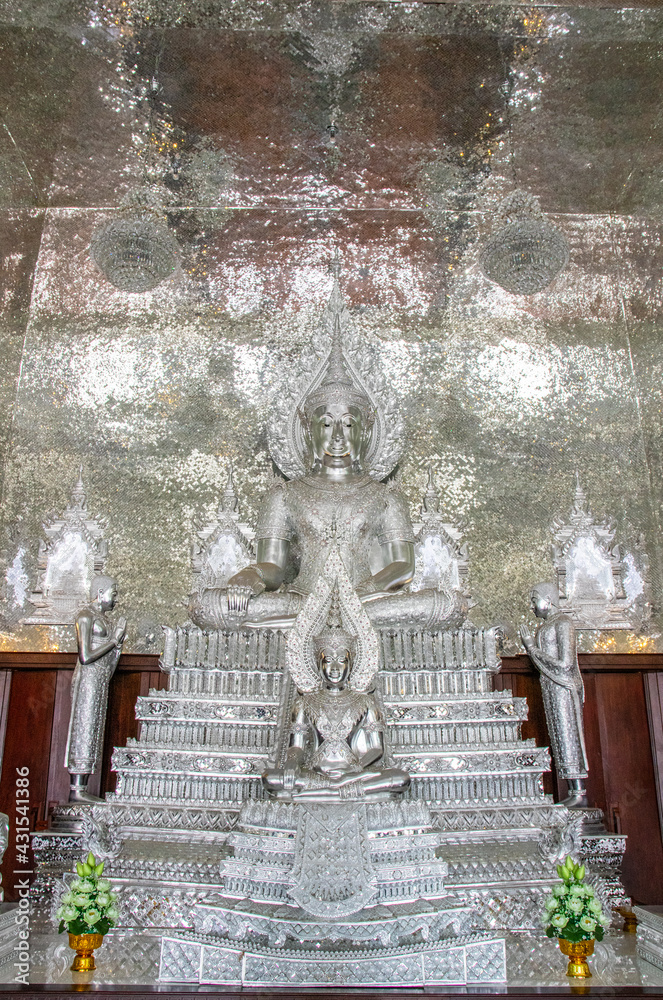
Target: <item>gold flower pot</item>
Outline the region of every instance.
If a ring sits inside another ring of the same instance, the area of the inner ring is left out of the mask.
[[[78,935],[69,933],[69,947],[76,952],[72,966],[70,967],[71,971],[82,972],[94,971],[96,968],[93,952],[101,946],[103,942],[103,935],[91,933]]]
[[[624,906],[619,907],[613,907],[613,910],[621,915],[624,919],[623,930],[626,933],[636,934],[638,922],[635,914],[630,907]]]
[[[588,978],[592,976],[587,962],[587,956],[592,955],[594,951],[594,939],[584,940],[573,942],[560,937],[558,940],[560,949],[564,955],[569,957],[569,961],[566,975],[575,978]]]

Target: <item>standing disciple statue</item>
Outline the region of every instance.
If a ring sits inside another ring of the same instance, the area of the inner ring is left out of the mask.
[[[257,523],[257,561],[231,577],[226,588],[211,588],[196,596],[191,613],[195,622],[204,629],[260,625],[285,628],[291,625],[319,575],[332,545],[338,544],[346,569],[374,627],[438,628],[459,626],[465,618],[460,596],[433,588],[410,593],[405,590],[415,574],[414,534],[406,499],[398,488],[381,482],[398,459],[385,462],[382,456],[393,453],[398,421],[396,413],[374,401],[342,347],[342,321],[346,316],[336,278],[327,312],[331,349],[303,392],[294,399],[287,419],[275,405],[270,432],[281,451],[272,457],[292,478],[275,483],[264,499]]]
[[[563,804],[571,808],[582,808],[588,805],[585,783],[588,773],[583,717],[584,687],[577,659],[575,629],[569,616],[560,611],[557,587],[551,583],[541,583],[531,590],[531,604],[535,615],[543,620],[534,640],[525,626],[521,626],[520,632],[523,643],[532,662],[539,673],[545,712],[553,756],[559,777],[567,781],[569,793]]]
[[[91,602],[77,614],[76,629],[78,648],[78,662],[72,679],[72,703],[65,759],[65,766],[71,775],[69,802],[95,803],[101,800],[87,792],[88,779],[100,764],[102,751],[108,699],[109,683],[118,662],[126,631],[126,621],[120,618],[115,626],[106,617],[106,613],[114,608],[117,598],[117,586],[115,580],[104,575],[93,579],[91,586]]]

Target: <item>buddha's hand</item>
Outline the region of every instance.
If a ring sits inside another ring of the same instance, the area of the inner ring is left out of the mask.
[[[292,792],[295,788],[298,772],[298,768],[295,763],[286,761],[283,771],[283,789],[287,792]]]
[[[367,598],[374,598],[377,594],[378,589],[375,583],[373,576],[368,576],[357,585],[356,590],[357,594],[363,602]]]
[[[529,631],[526,625],[521,625],[519,630],[521,639],[525,648],[528,650],[533,647],[533,640]]]
[[[226,592],[227,606],[228,612],[231,616],[242,615],[246,613],[248,609],[252,591],[250,587],[242,586],[231,586],[229,582]]]
[[[377,591],[360,597],[361,604],[367,604],[379,599],[393,596],[393,592],[389,591]]]
[[[376,585],[374,577],[370,576],[357,585],[356,592],[359,597],[362,604],[366,604],[382,598],[391,596],[390,591],[379,589]]]
[[[339,777],[331,778],[330,780],[333,787],[338,788],[353,784],[362,779],[362,772],[352,772]]]
[[[250,590],[252,596],[257,596],[263,592],[266,588],[264,580],[258,567],[250,565],[232,576],[228,581],[228,590],[233,589]]]

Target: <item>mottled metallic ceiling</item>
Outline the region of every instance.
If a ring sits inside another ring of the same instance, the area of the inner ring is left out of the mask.
[[[585,641],[599,648],[654,648],[658,643],[661,579],[661,228],[663,224],[663,13],[654,2],[639,7],[347,2],[177,4],[153,3],[0,3],[0,251],[1,258],[0,447],[3,457],[2,526],[5,564],[23,547],[30,573],[45,512],[63,509],[82,462],[91,509],[110,516],[110,570],[117,574],[135,648],[141,648],[138,623],[185,620],[192,516],[213,509],[229,459],[235,463],[244,512],[252,517],[271,471],[263,430],[272,398],[313,332],[330,288],[328,262],[338,250],[343,264],[342,284],[360,331],[376,344],[402,402],[410,441],[401,476],[416,514],[429,462],[436,468],[449,514],[467,524],[475,621],[516,623],[527,614],[526,588],[551,572],[549,521],[570,508],[574,469],[580,468],[595,513],[614,517],[622,544],[647,562],[653,621],[646,636],[593,636]],[[516,188],[530,192],[571,243],[571,263],[544,292],[513,296],[482,276],[477,251],[495,229],[499,201]],[[151,293],[121,293],[106,281],[88,256],[93,231],[139,199],[161,208],[181,248],[181,269]],[[21,611],[4,595],[4,646],[65,646],[72,637],[19,626]]]

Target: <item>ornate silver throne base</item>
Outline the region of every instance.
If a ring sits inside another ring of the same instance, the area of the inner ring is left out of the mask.
[[[506,977],[504,940],[479,929],[482,924],[472,907],[464,906],[445,890],[446,863],[435,856],[439,841],[426,806],[415,802],[317,804],[303,805],[266,801],[245,804],[229,843],[233,855],[223,863],[224,896],[193,907],[193,932],[162,937],[159,979],[163,982],[257,985],[410,985],[503,981]]]
[[[505,949],[503,940],[488,941],[467,939],[463,942],[413,945],[386,949],[381,953],[371,948],[353,948],[327,953],[303,949],[299,951],[253,947],[242,948],[196,939],[188,941],[184,936],[176,939],[162,938],[160,979],[164,982],[191,983],[212,985],[289,986],[339,985],[358,986],[413,986],[485,983],[506,980]]]
[[[482,940],[435,940],[437,926],[427,912],[415,913],[420,939],[408,937],[407,907],[382,899],[377,905],[396,911],[381,938],[363,918],[353,919],[352,958],[335,956],[313,937],[302,945],[313,963],[308,965],[286,944],[297,932],[297,915],[286,902],[239,903],[251,893],[237,893],[228,903],[221,870],[252,823],[250,810],[265,809],[260,772],[283,753],[281,741],[295,691],[283,671],[283,635],[274,632],[206,633],[194,628],[179,630],[171,656],[161,665],[169,674],[169,688],[138,699],[136,713],[141,724],[140,737],[114,752],[117,788],[104,804],[86,809],[82,833],[71,828],[71,806],[58,809],[59,830],[40,832],[33,837],[38,876],[33,893],[37,920],[48,921],[59,891],[58,878],[88,846],[108,859],[106,870],[121,898],[123,927],[163,940],[161,971],[167,981],[211,981],[211,956],[228,953],[233,982],[272,982],[273,963],[292,950],[293,983],[397,983],[400,971],[409,983],[481,981],[468,971],[484,945]],[[464,628],[455,632],[382,631],[378,690],[388,723],[387,752],[392,764],[411,773],[412,782],[402,807],[425,809],[437,841],[436,856],[447,865],[443,902],[430,903],[436,911],[474,910],[489,931],[540,929],[541,898],[555,879],[554,860],[570,851],[585,858],[606,907],[625,900],[618,876],[625,838],[581,832],[577,817],[542,793],[542,773],[549,768],[549,752],[520,737],[521,722],[527,717],[526,700],[492,688],[492,675],[499,667],[493,633]],[[363,980],[378,947],[386,963],[380,976]],[[202,931],[209,907],[219,907],[211,931]],[[244,939],[233,936],[249,917],[252,925]],[[451,978],[440,978],[444,963],[430,956],[442,952]],[[475,933],[457,921],[456,934]],[[240,969],[236,956],[245,953]]]

